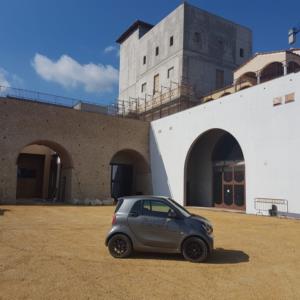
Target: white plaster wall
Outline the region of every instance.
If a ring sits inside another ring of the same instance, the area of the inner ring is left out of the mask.
[[[290,212],[300,214],[300,167],[299,163],[300,145],[300,73],[288,75],[216,100],[164,118],[151,122],[150,143],[153,189],[154,194],[169,195],[180,203],[184,205],[184,180],[185,160],[190,147],[197,137],[208,130],[218,128],[228,131],[237,139],[243,151],[246,165],[246,213],[256,213],[254,206],[255,197],[277,198],[288,199]],[[295,93],[295,102],[273,107],[273,97],[284,96],[290,93]]]

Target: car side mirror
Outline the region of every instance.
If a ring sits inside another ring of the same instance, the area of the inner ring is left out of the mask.
[[[171,210],[168,212],[168,218],[172,218],[173,219],[177,218],[177,215],[175,211]]]

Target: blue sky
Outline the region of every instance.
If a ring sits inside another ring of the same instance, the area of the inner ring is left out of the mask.
[[[22,88],[42,91],[55,94],[84,99],[88,101],[103,103],[113,102],[117,95],[118,88],[117,77],[119,58],[115,40],[134,20],[139,19],[155,24],[175,8],[183,1],[175,0],[153,0],[149,1],[125,0],[113,0],[109,1],[99,0],[0,0],[0,82]],[[266,0],[239,1],[233,0],[191,0],[187,2],[251,28],[253,32],[254,42],[254,52],[282,49],[288,48],[287,37],[287,32],[290,27],[300,24],[300,1]],[[61,73],[59,67],[54,63],[58,61],[69,70],[69,74]],[[295,47],[300,47],[300,33]]]

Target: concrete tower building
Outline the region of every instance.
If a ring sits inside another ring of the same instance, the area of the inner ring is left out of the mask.
[[[119,100],[138,104],[138,113],[152,110],[167,102],[166,109],[179,98],[189,95],[189,100],[197,101],[207,93],[232,83],[233,77],[233,70],[250,58],[252,54],[252,34],[250,29],[185,3],[183,3],[166,17],[154,26],[138,20],[126,30],[117,40],[120,45],[120,67],[119,90]],[[170,113],[163,111],[162,115],[152,115],[152,120]]]

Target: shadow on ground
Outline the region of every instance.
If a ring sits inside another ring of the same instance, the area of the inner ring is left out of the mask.
[[[211,255],[204,263],[209,264],[236,264],[246,262],[250,261],[249,260],[249,255],[244,252],[240,250],[228,250],[220,248],[216,248]],[[170,260],[185,261],[185,260],[181,254],[171,254],[151,253],[136,253],[129,258],[131,259],[142,259],[165,260]]]
[[[0,207],[0,216],[2,216],[7,212],[11,210],[7,209],[1,209]]]
[[[249,262],[249,255],[244,252],[245,251],[237,250],[229,250],[221,248],[218,248],[214,250],[212,254],[206,262],[206,263],[213,264],[234,264],[246,262]]]

